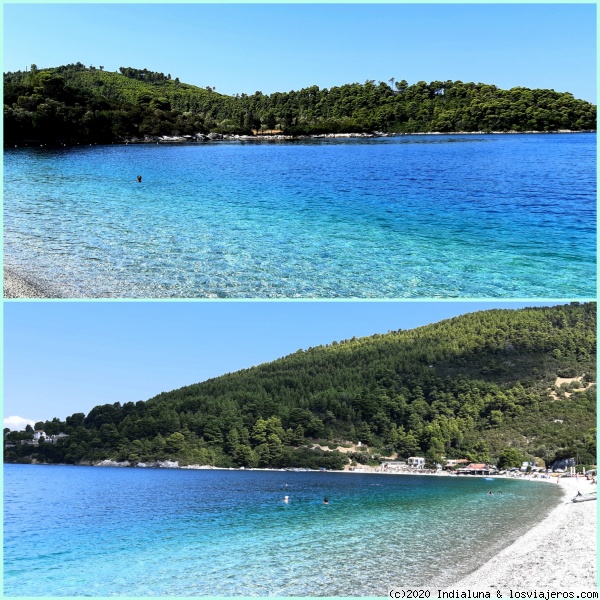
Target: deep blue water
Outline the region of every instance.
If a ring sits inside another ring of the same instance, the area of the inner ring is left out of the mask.
[[[20,148],[4,151],[4,253],[7,266],[76,297],[135,297],[302,298],[595,297],[596,255],[596,138],[594,134],[413,136],[364,140],[313,140],[294,143],[218,143],[187,145],[95,146],[57,150]],[[135,183],[136,174],[143,174],[143,184]]]
[[[557,502],[561,491],[548,484],[500,480],[489,482],[478,479],[301,472],[153,470],[88,467],[4,465],[4,594],[10,596],[250,596],[385,596],[389,586],[451,584],[515,538],[534,521],[541,519]],[[327,495],[331,504],[322,504]]]

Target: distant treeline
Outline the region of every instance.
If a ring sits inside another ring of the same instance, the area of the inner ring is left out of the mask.
[[[209,86],[202,88],[183,83],[167,74],[122,66],[119,73],[106,72],[103,67],[85,67],[82,62],[49,69],[38,69],[34,64],[29,71],[4,73],[4,132],[6,145],[31,142],[52,143],[105,143],[149,135],[189,135],[208,132],[247,134],[262,130],[279,130],[288,135],[382,131],[400,133],[478,131],[518,131],[596,130],[596,107],[588,102],[575,99],[572,94],[539,89],[517,88],[502,90],[493,85],[449,81],[419,82],[410,86],[405,80],[396,81],[356,83],[325,89],[315,86],[287,93],[222,95]]]
[[[382,456],[425,456],[430,465],[449,457],[514,466],[536,457],[548,463],[572,456],[589,465],[596,462],[596,304],[576,304],[518,310],[491,310],[466,315],[416,329],[342,341],[297,352],[276,361],[161,394],[145,402],[108,403],[65,418],[35,424],[50,436],[65,432],[70,437],[38,446],[18,444],[27,433],[5,431],[5,439],[17,444],[5,450],[5,460],[20,462],[38,461],[75,463],[108,459],[132,461],[178,460],[182,464],[210,464],[220,466],[341,468],[350,459],[364,463]],[[313,443],[332,446],[360,442],[370,450],[360,455],[312,450]],[[556,389],[557,377],[579,379]]]

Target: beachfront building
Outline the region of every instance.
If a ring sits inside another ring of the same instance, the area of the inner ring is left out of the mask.
[[[407,461],[409,467],[420,469],[423,469],[425,466],[425,458],[423,457],[409,457]]]
[[[467,467],[454,471],[458,474],[473,475],[488,475],[494,472],[496,472],[496,468],[494,466],[481,463],[470,463]]]

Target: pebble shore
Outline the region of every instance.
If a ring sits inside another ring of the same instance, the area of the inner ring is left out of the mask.
[[[39,287],[17,275],[5,267],[4,270],[4,298],[10,299],[19,298],[47,298],[56,297],[48,294]]]
[[[496,590],[530,591],[539,590],[561,591],[568,590],[596,590],[596,521],[597,501],[573,503],[572,499],[579,492],[585,494],[596,490],[596,486],[583,478],[561,478],[559,483],[546,483],[563,487],[564,494],[562,501],[545,519],[491,559],[481,567],[447,589],[466,589],[492,592],[492,597],[496,597]]]

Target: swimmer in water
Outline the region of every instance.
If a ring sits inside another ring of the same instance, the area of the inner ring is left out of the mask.
[[[326,505],[328,505],[329,504],[327,496],[326,498],[325,496],[323,504]]]
[[[283,500],[284,503],[288,503],[289,499],[289,496],[286,495]]]
[[[138,175],[137,178],[136,177],[138,183],[141,183],[142,181],[142,176],[140,175]]]

